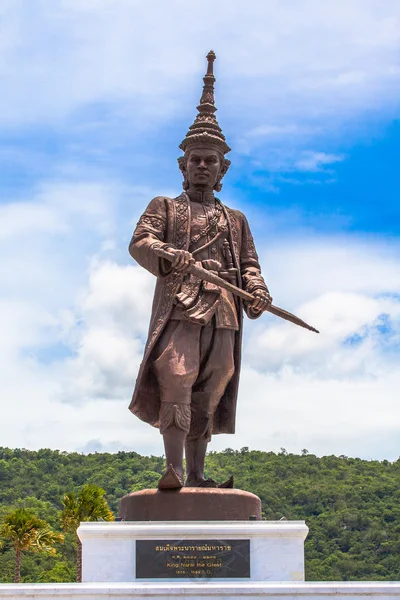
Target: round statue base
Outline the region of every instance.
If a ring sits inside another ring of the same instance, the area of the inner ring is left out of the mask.
[[[120,500],[119,511],[119,518],[125,521],[236,521],[261,520],[261,501],[259,497],[251,493],[242,490],[221,488],[183,488],[179,490],[162,491],[151,489],[146,489],[126,495]]]

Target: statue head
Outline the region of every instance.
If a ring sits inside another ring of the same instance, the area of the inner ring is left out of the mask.
[[[183,157],[178,158],[178,164],[183,176],[183,189],[187,191],[190,187],[194,188],[214,190],[218,192],[222,189],[222,179],[230,166],[230,161],[224,157],[220,151],[211,146],[204,145],[202,146],[193,146],[187,149]]]
[[[183,150],[184,156],[178,158],[179,167],[184,177],[183,186],[185,190],[191,187],[220,191],[222,187],[222,179],[229,167],[230,161],[224,157],[230,150],[215,115],[216,109],[214,101],[214,86],[215,78],[213,74],[213,63],[216,57],[212,49],[207,56],[208,64],[207,72],[203,79],[204,85],[197,116],[179,147]]]

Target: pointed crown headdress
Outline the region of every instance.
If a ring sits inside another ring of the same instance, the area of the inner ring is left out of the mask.
[[[186,135],[179,147],[184,153],[190,146],[212,145],[224,155],[231,150],[226,142],[225,137],[217,121],[215,114],[216,110],[214,98],[214,86],[215,78],[213,72],[213,63],[216,58],[215,53],[211,50],[207,56],[208,65],[206,74],[203,79],[204,85],[200,103],[197,108],[198,112],[194,122],[190,127]]]

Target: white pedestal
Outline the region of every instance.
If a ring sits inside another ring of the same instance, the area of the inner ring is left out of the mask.
[[[169,584],[129,583],[35,584],[0,584],[0,600],[137,600],[145,599],[162,600],[173,600],[187,598],[191,600],[241,600],[245,599],[290,600],[400,600],[400,584],[396,582],[338,582],[256,583],[210,583],[206,584],[186,583]]]
[[[194,582],[192,577],[145,579],[136,577],[136,542],[143,540],[157,540],[163,544],[179,541],[187,543],[204,540],[228,541],[233,540],[249,540],[250,550],[250,572],[247,578],[220,578],[212,576],[212,581],[227,582],[289,582],[304,581],[304,541],[308,532],[308,528],[303,521],[217,521],[193,522],[86,522],[81,524],[77,532],[82,543],[83,582],[150,582],[157,584],[168,581],[171,586],[185,582]]]

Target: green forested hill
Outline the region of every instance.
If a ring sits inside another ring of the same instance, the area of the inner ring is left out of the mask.
[[[250,491],[261,497],[263,505],[263,516],[267,519],[304,519],[311,530],[306,542],[306,580],[400,580],[400,459],[394,463],[362,460],[357,458],[328,456],[319,458],[304,451],[302,455],[254,451],[244,448],[240,451],[226,450],[221,453],[210,452],[207,458],[207,475],[221,482],[233,473],[235,477],[235,487]],[[117,511],[118,501],[123,495],[131,491],[155,486],[165,463],[161,457],[144,457],[134,452],[100,453],[86,455],[48,450],[32,451],[0,448],[0,521],[14,507],[23,506],[31,509],[55,528],[59,530],[59,514],[64,493],[75,490],[84,483],[93,483],[105,488],[107,499],[112,510]],[[25,555],[22,562],[22,581],[68,581],[74,579],[73,537],[67,535],[66,544],[59,546],[57,556]],[[0,582],[12,581],[14,556],[13,550],[6,546],[0,550]]]

